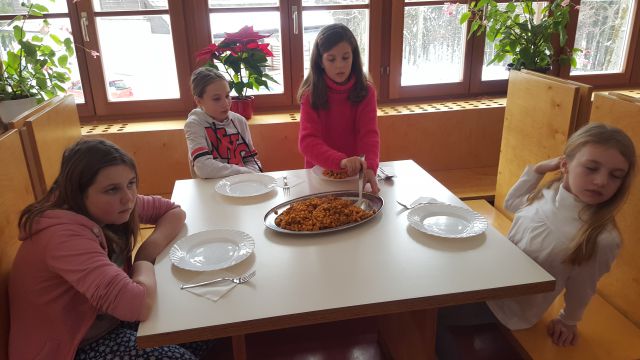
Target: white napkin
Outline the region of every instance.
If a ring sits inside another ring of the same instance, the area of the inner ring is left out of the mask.
[[[213,301],[217,301],[219,299],[227,293],[237,285],[230,281],[222,281],[218,283],[191,288],[185,290],[190,292],[196,295],[201,296]]]
[[[378,169],[378,174],[377,174],[380,178],[395,177],[395,170],[393,167],[389,166],[379,166]]]
[[[304,182],[304,180],[298,177],[294,176],[289,176],[288,174],[287,179],[287,181],[290,188],[295,186]],[[284,187],[283,179],[284,178],[280,177],[276,179],[276,186],[280,187]]]
[[[442,203],[442,202],[432,197],[428,197],[422,196],[424,197],[419,197],[410,204],[410,206],[412,206],[423,203]]]

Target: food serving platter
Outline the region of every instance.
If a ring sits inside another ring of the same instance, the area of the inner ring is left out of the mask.
[[[311,170],[312,173],[316,176],[324,180],[333,181],[346,181],[357,180],[358,178],[357,173],[356,175],[340,179],[335,178],[331,178],[324,175],[323,172],[325,169],[317,165],[315,165]]]
[[[301,197],[284,202],[274,207],[267,212],[264,217],[264,222],[265,226],[275,231],[283,233],[304,235],[319,234],[337,231],[353,227],[366,222],[376,217],[383,207],[384,201],[380,196],[369,193],[363,193],[363,199],[367,201],[370,209],[374,211],[374,215],[363,220],[336,227],[314,231],[294,231],[278,227],[275,223],[276,217],[288,208],[292,204],[296,202],[316,197],[322,197],[331,196],[344,199],[349,200],[355,203],[358,199],[358,191],[332,191],[313,194]]]
[[[169,254],[169,258],[175,266],[188,270],[197,271],[206,271],[222,269],[236,264],[244,260],[253,252],[255,245],[254,239],[246,233],[238,230],[228,229],[214,229],[195,233],[178,240],[171,248]]]
[[[466,208],[442,203],[428,203],[412,208],[406,216],[411,226],[420,231],[428,234],[446,238],[464,238],[474,236],[482,233],[488,228],[488,221],[482,216],[476,212]]]

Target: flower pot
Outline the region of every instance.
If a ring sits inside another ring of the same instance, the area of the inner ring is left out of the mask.
[[[4,124],[8,124],[12,122],[19,117],[24,113],[28,111],[37,105],[37,98],[24,98],[24,99],[0,101],[0,118]]]
[[[247,96],[241,97],[237,96],[233,96],[231,104],[231,111],[239,114],[246,118],[247,120],[251,119],[253,113],[253,109],[254,97],[252,96]]]
[[[539,67],[531,69],[528,68],[523,66],[522,68],[532,71],[544,74],[548,74],[551,70],[551,66]],[[509,71],[513,70],[513,69],[515,65],[516,64],[510,63],[506,65],[506,70]]]

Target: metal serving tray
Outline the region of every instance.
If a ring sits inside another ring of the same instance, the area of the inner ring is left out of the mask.
[[[333,191],[331,192],[323,192],[304,196],[284,202],[274,207],[267,212],[264,217],[264,222],[265,226],[275,231],[283,233],[304,235],[319,234],[337,231],[356,226],[366,222],[376,217],[382,208],[384,203],[383,199],[380,196],[368,193],[363,193],[363,199],[367,201],[370,207],[376,213],[372,216],[358,222],[352,223],[337,227],[315,231],[294,231],[280,228],[275,223],[276,217],[289,207],[293,203],[311,198],[318,197],[332,196],[344,199],[350,200],[355,203],[358,199],[358,191]]]

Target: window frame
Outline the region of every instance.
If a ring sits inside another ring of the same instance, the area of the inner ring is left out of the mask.
[[[154,118],[184,116],[195,106],[190,91],[189,80],[191,72],[196,68],[195,55],[198,51],[211,43],[210,14],[241,11],[280,11],[283,81],[284,90],[282,94],[255,95],[255,112],[295,111],[299,108],[297,90],[304,77],[302,31],[293,34],[293,7],[298,9],[298,28],[303,30],[302,13],[307,10],[335,10],[367,8],[369,12],[368,74],[378,91],[379,103],[392,103],[446,98],[453,97],[457,98],[506,93],[507,80],[481,80],[485,36],[472,36],[465,41],[462,81],[454,83],[400,86],[401,76],[404,7],[444,5],[448,0],[427,0],[415,2],[407,2],[395,0],[370,0],[368,5],[340,5],[302,6],[302,0],[280,0],[279,5],[267,7],[210,9],[207,0],[168,0],[169,10],[114,11],[93,13],[91,0],[79,1],[67,0],[68,14],[55,13],[45,16],[53,18],[69,17],[75,43],[99,51],[96,40],[89,46],[83,42],[79,16],[84,10],[89,16],[88,31],[91,39],[97,39],[96,16],[119,16],[146,14],[154,12],[168,14],[170,18],[180,94],[178,99],[147,100],[116,102],[108,102],[100,58],[93,59],[84,51],[76,51],[78,65],[85,95],[85,104],[78,104],[78,110],[83,121],[93,122],[114,119]],[[636,3],[631,22],[629,46],[624,72],[616,74],[571,75],[569,66],[553,66],[551,74],[597,87],[627,87],[640,85],[640,13],[640,5]],[[568,46],[573,46],[578,20],[577,13],[571,17],[568,27]],[[579,6],[580,0],[574,0]]]

